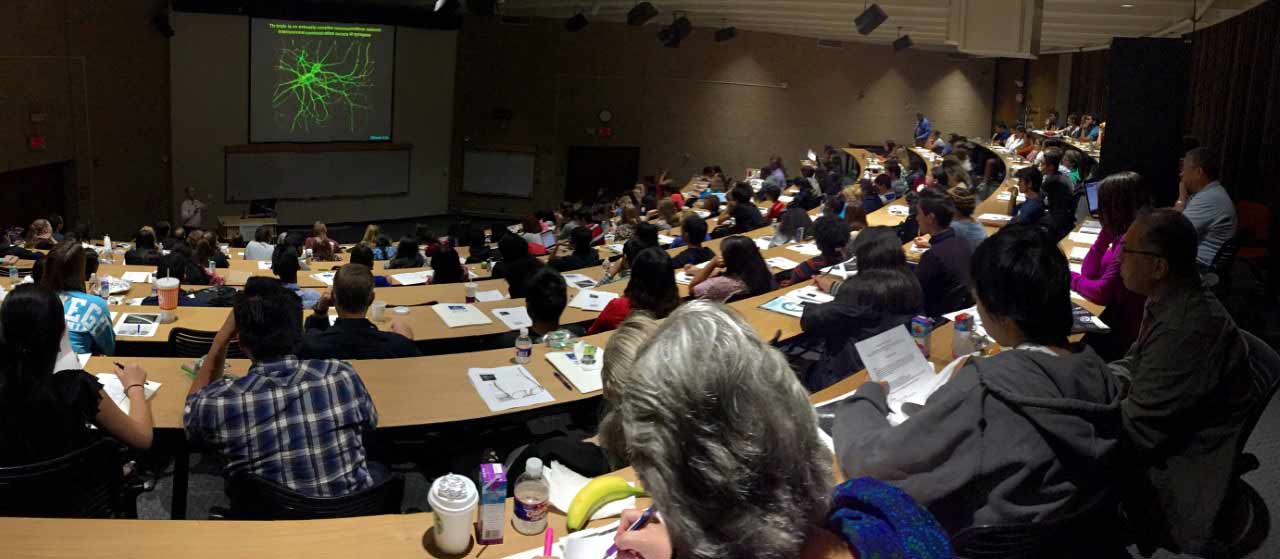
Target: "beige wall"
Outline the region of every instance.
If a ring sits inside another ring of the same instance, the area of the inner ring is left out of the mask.
[[[459,41],[455,151],[455,178],[464,145],[500,144],[534,146],[538,149],[538,182],[533,203],[463,195],[455,180],[452,201],[461,209],[519,213],[558,202],[564,189],[565,155],[570,145],[640,146],[642,176],[669,167],[677,177],[686,177],[705,164],[717,164],[739,177],[745,167],[761,165],[774,152],[794,166],[807,150],[829,144],[877,144],[886,139],[909,141],[916,111],[923,111],[942,131],[986,135],[990,125],[994,62],[986,60],[952,60],[942,53],[918,51],[895,53],[888,47],[849,44],[843,50],[819,49],[813,39],[743,31],[730,43],[714,43],[711,30],[698,29],[677,49],[662,48],[655,38],[658,26],[635,28],[594,22],[581,33],[564,33],[561,22],[539,22],[529,26],[512,26],[473,19],[466,24]],[[605,107],[613,112],[616,137],[604,141],[584,131],[600,125],[596,115]],[[495,119],[494,109],[511,109],[511,121]]]
[[[93,224],[95,233],[110,232],[122,237],[155,217],[155,209],[168,206],[169,186],[169,53],[167,40],[152,24],[152,18],[168,4],[162,0],[114,0],[110,2],[85,2],[77,0],[6,0],[0,3],[0,172],[66,161],[73,163],[67,208],[58,209],[69,218]],[[47,151],[31,152],[25,142],[28,134],[45,134],[49,145]],[[43,122],[32,122],[31,114],[45,115]]]
[[[172,119],[174,164],[172,212],[176,215],[186,186],[196,186],[202,196],[212,194],[211,215],[240,215],[244,205],[224,203],[225,166],[224,147],[248,143],[248,76],[249,42],[247,18],[236,16],[175,13],[175,35],[172,47]],[[320,219],[331,222],[357,222],[441,214],[447,212],[447,192],[452,124],[457,32],[422,30],[402,27],[397,29],[393,142],[414,144],[408,195],[334,200],[281,200],[276,207],[282,224],[301,225]]]

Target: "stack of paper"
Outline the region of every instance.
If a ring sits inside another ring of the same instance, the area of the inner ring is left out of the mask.
[[[580,289],[588,289],[597,285],[597,282],[591,278],[585,275],[576,273],[566,273],[562,275],[569,287],[572,287]]]
[[[619,296],[618,294],[604,291],[597,291],[589,289],[581,289],[577,294],[570,302],[568,306],[588,311],[597,312],[602,311],[608,303]]]
[[[560,373],[566,379],[578,390],[583,393],[591,393],[602,389],[602,381],[601,374],[604,351],[603,347],[596,350],[596,360],[593,365],[585,366],[580,363],[579,356],[583,343],[579,342],[574,352],[555,352],[546,354],[546,358]]]
[[[526,307],[513,307],[509,308],[495,308],[490,311],[511,330],[516,330],[523,328],[531,327],[533,323],[527,312]]]
[[[506,296],[502,294],[502,292],[498,290],[487,290],[485,291],[477,291],[476,296],[477,301],[484,302],[496,301],[506,299]]]
[[[124,387],[120,379],[114,374],[106,374],[100,373],[96,375],[104,393],[128,416],[131,406]],[[149,401],[163,384],[157,382],[148,380],[144,384],[143,390],[145,399]]]
[[[552,402],[554,398],[546,390],[523,366],[517,365],[487,369],[473,368],[468,370],[468,376],[480,396],[492,412],[497,412],[520,407]]]
[[[1069,234],[1069,239],[1073,242],[1088,245],[1092,245],[1098,240],[1098,235],[1080,232],[1073,232]]]
[[[797,267],[799,263],[783,257],[775,257],[766,259],[766,263],[773,267],[784,271],[791,270]]]
[[[312,274],[311,275],[312,278],[328,286],[332,286],[336,272],[330,271],[320,272]]]
[[[1071,250],[1069,256],[1069,260],[1073,261],[1080,262],[1087,256],[1089,249],[1088,247],[1075,246]]]
[[[152,283],[153,274],[148,272],[132,271],[127,271],[122,274],[122,280],[132,283]]]
[[[427,270],[425,271],[393,274],[391,277],[397,281],[401,286],[420,285],[428,283],[433,276],[433,271]]]
[[[890,409],[889,420],[896,425],[905,420],[908,414],[903,411],[903,404],[910,403],[922,406],[927,398],[946,380],[938,378],[945,375],[935,375],[933,365],[925,358],[904,326],[896,326],[880,334],[855,343],[855,347],[873,381],[886,382],[889,386],[887,401]]]
[[[490,324],[492,321],[481,311],[475,305],[456,303],[444,303],[431,306],[449,328],[466,326]]]
[[[821,255],[821,251],[814,242],[807,242],[805,243],[800,243],[787,246],[787,249],[809,256],[817,256]]]
[[[1002,214],[990,213],[986,213],[979,215],[977,219],[980,221],[1007,222],[1011,220],[1012,216]]]

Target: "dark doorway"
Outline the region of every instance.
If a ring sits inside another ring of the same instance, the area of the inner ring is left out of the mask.
[[[570,146],[568,149],[565,200],[571,202],[584,201],[595,202],[602,193],[606,200],[634,187],[639,178],[639,156],[640,152],[638,147],[613,146],[604,147],[588,146]]]
[[[52,164],[16,170],[0,174],[0,224],[7,228],[12,226],[27,227],[37,218],[46,218],[54,213],[61,214],[68,225],[68,230],[76,217],[67,204],[67,188],[70,175],[70,162],[61,162]]]

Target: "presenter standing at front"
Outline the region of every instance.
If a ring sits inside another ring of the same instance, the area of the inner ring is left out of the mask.
[[[932,129],[930,121],[921,113],[917,111],[916,116],[917,120],[914,131],[914,143],[916,147],[924,147],[931,133]]]
[[[186,187],[186,199],[182,202],[180,210],[181,223],[186,230],[198,229],[202,229],[207,209],[207,205],[198,199],[194,187]]]

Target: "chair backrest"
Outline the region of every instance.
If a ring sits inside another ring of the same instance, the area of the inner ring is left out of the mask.
[[[215,332],[200,331],[183,328],[172,328],[169,337],[169,343],[170,357],[202,357],[208,354],[216,335]],[[228,347],[228,358],[244,358],[245,356],[239,345],[238,341],[233,340]]]
[[[29,465],[0,468],[0,516],[76,518],[108,518],[113,516],[123,490],[122,459],[117,442],[109,439],[103,439],[64,456]]]
[[[1125,548],[1120,534],[1122,523],[1118,521],[1118,506],[1113,494],[1101,491],[1085,506],[1071,514],[1047,521],[1012,524],[974,526],[962,530],[953,536],[952,541],[955,557],[963,559],[1038,559],[1086,557],[1109,558]]]
[[[1245,445],[1261,416],[1276,393],[1280,388],[1280,354],[1259,338],[1244,330],[1239,330],[1245,339],[1249,350],[1249,359],[1252,375],[1254,393],[1259,397],[1254,408],[1246,418],[1238,441],[1239,453],[1243,453]]]
[[[231,503],[231,517],[240,520],[297,520],[337,518],[384,514],[399,514],[404,491],[404,479],[397,475],[393,475],[360,492],[337,497],[312,497],[303,495],[282,485],[252,474],[235,474],[227,483],[227,493]]]

